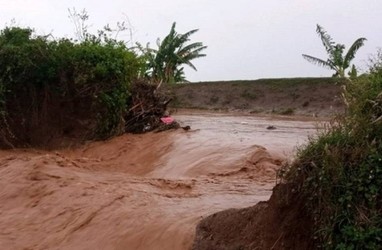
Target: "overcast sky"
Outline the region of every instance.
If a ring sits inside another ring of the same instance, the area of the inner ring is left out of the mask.
[[[366,37],[369,41],[359,50],[354,63],[361,68],[365,68],[369,56],[382,46],[382,0],[215,0],[111,0],[107,1],[93,0],[0,0],[0,22],[3,27],[14,18],[18,24],[35,28],[38,33],[46,34],[52,32],[55,37],[73,36],[74,28],[68,17],[68,8],[74,7],[78,10],[85,8],[90,16],[89,22],[94,30],[102,28],[106,24],[129,20],[133,31],[133,41],[145,44],[150,41],[154,47],[157,37],[163,37],[169,32],[172,22],[177,21],[177,32],[182,33],[196,28],[200,31],[190,38],[194,41],[200,41],[209,47],[206,51],[207,57],[194,60],[198,71],[187,70],[187,78],[192,81],[232,80],[265,78],[319,76],[331,76],[332,72],[309,63],[302,58],[303,53],[326,59],[325,51],[315,31],[316,24],[323,26],[336,42],[345,44],[348,48],[358,37]],[[119,38],[130,39],[127,34]]]

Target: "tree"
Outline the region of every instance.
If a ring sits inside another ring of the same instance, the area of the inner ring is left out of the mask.
[[[339,43],[335,44],[332,39],[330,35],[326,33],[326,32],[318,23],[316,31],[320,37],[321,40],[329,57],[326,61],[309,55],[303,54],[303,58],[312,63],[335,71],[332,77],[345,77],[345,70],[349,67],[352,60],[353,60],[358,49],[362,47],[367,39],[365,38],[358,38],[351,46],[344,57],[345,46]],[[353,63],[351,70],[348,74],[352,77],[356,76],[356,69]]]
[[[176,24],[175,21],[172,25],[170,32],[162,41],[158,38],[157,43],[158,49],[151,49],[148,44],[145,49],[138,43],[138,47],[143,54],[144,59],[146,62],[145,76],[155,83],[159,84],[163,82],[166,83],[173,83],[185,81],[184,67],[182,65],[187,65],[193,69],[197,70],[191,61],[197,58],[203,57],[207,55],[200,53],[208,46],[204,46],[202,42],[188,43],[190,40],[190,36],[198,31],[198,29],[191,30],[184,34],[180,34],[175,31]]]

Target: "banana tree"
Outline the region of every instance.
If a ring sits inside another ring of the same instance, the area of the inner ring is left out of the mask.
[[[325,60],[315,57],[309,55],[303,54],[303,58],[312,63],[335,71],[333,75],[335,77],[345,77],[345,70],[350,67],[351,60],[353,60],[358,49],[362,47],[367,39],[365,38],[358,38],[351,46],[344,56],[345,45],[333,42],[331,37],[318,23],[316,31],[320,38],[327,53],[329,57],[327,60]],[[356,76],[356,69],[353,63],[350,73],[349,71],[349,76]]]
[[[162,41],[158,38],[157,43],[158,49],[153,49],[149,47],[149,43],[145,48],[138,44],[138,47],[143,54],[146,61],[146,70],[145,75],[154,82],[158,83],[173,83],[185,81],[184,67],[182,65],[187,65],[196,71],[196,68],[191,61],[197,58],[203,57],[207,55],[200,53],[208,47],[204,46],[202,42],[198,42],[187,44],[190,40],[190,36],[198,31],[197,29],[192,30],[184,34],[180,34],[175,31],[176,24],[175,21],[172,25],[170,32]]]

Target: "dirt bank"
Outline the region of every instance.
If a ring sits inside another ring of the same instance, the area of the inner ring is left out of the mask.
[[[240,110],[249,113],[257,113],[295,115],[303,115],[323,117],[343,112],[344,106],[341,96],[341,80],[333,78],[295,78],[289,79],[286,78],[282,79],[264,79],[249,81],[199,82],[201,83],[178,84],[168,90],[174,94],[173,108],[192,108],[214,110],[235,111]]]
[[[295,195],[291,195],[293,192],[292,187],[285,184],[279,184],[274,188],[270,200],[265,202],[260,202],[254,206],[238,209],[230,209],[219,212],[204,219],[197,226],[193,247],[194,250],[210,250],[214,249],[225,250],[243,249],[244,250],[260,249],[287,250],[302,250],[313,249],[313,243],[311,227],[313,221],[306,213],[304,204]]]
[[[295,145],[303,143],[309,134],[315,133],[316,122],[270,117],[236,116],[209,113],[201,115],[183,114],[177,116],[178,120],[191,126],[192,131],[171,131],[138,135],[125,135],[103,142],[94,142],[78,147],[55,151],[29,150],[0,150],[0,245],[2,249],[187,249],[191,248],[197,223],[206,216],[225,209],[246,207],[268,199],[275,182],[276,171],[287,157],[291,156]],[[277,129],[269,130],[267,126],[272,126]]]

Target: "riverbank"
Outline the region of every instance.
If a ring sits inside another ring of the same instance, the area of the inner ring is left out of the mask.
[[[166,89],[167,93],[173,96],[173,100],[170,107],[176,110],[180,108],[195,109],[202,109],[211,111],[236,112],[255,114],[301,115],[305,116],[326,117],[332,116],[344,112],[345,107],[342,96],[342,81],[335,78],[285,78],[281,79],[263,79],[247,81],[232,81],[202,82],[172,85]]]

